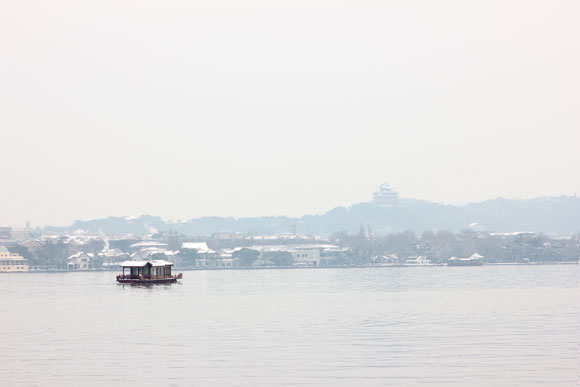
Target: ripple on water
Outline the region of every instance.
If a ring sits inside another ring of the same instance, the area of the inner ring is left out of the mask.
[[[0,381],[7,386],[49,385],[67,386],[130,385],[244,385],[263,386],[282,385],[341,386],[412,385],[529,385],[572,386],[577,384],[579,315],[578,265],[563,266],[454,268],[447,267],[186,272],[182,285],[145,288],[115,285],[113,273],[34,273],[0,276],[2,327],[0,331]]]

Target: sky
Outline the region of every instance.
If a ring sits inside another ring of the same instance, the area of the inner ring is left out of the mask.
[[[255,1],[97,0],[76,1],[0,0],[0,225],[22,226],[27,219],[34,225],[66,225],[77,219],[149,214],[175,220],[206,216],[244,216],[321,214],[332,208],[367,201],[382,182],[397,186],[402,196],[456,204],[481,201],[498,197],[519,198],[580,194],[580,2],[576,1]]]

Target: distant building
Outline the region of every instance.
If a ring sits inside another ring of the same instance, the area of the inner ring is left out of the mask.
[[[12,230],[11,234],[12,238],[20,242],[23,242],[31,238],[31,235],[30,230],[24,229],[19,229],[15,230]]]
[[[120,250],[116,248],[110,249],[105,248],[101,251],[97,255],[105,261],[120,262],[127,260],[129,256],[129,254],[125,253]]]
[[[220,233],[216,233],[212,234],[212,238],[216,241],[221,241],[225,240],[227,241],[236,240],[243,240],[245,236],[239,233],[223,232],[218,232]]]
[[[339,256],[344,252],[348,251],[348,248],[343,248],[336,246],[332,246],[330,247],[326,247],[320,251],[320,265],[326,266],[330,266],[338,264]]]
[[[238,233],[224,232],[220,232],[212,234],[212,238],[215,245],[224,247],[227,246],[234,246],[240,241],[245,239],[244,235]]]
[[[26,259],[16,253],[11,253],[6,247],[0,246],[0,272],[24,272],[29,271],[29,267]]]
[[[110,248],[117,248],[121,250],[126,252],[131,251],[130,246],[141,241],[132,235],[116,235],[111,237],[107,238]]]
[[[393,206],[398,204],[399,198],[399,193],[392,186],[387,183],[383,183],[376,192],[373,193],[373,198],[372,203],[378,206]]]
[[[145,254],[140,252],[137,252],[130,255],[130,260],[133,261],[146,261],[148,258],[149,257]]]
[[[44,242],[38,239],[30,239],[22,243],[22,245],[32,252],[35,252],[43,248],[45,244]]]
[[[293,250],[288,251],[293,255],[293,266],[320,266],[320,250],[316,248],[301,248]]]
[[[132,251],[134,252],[141,251],[152,248],[162,249],[164,250],[168,248],[168,244],[166,243],[159,242],[155,241],[143,241],[136,243],[129,246]]]
[[[478,266],[482,265],[483,256],[477,253],[474,253],[473,255],[468,258],[451,257],[448,261],[448,266]]]
[[[105,248],[96,255],[101,259],[102,263],[102,268],[109,270],[115,270],[119,268],[119,263],[128,260],[129,254],[125,253],[120,250],[116,248],[111,249],[109,248]]]
[[[329,266],[333,265],[337,262],[339,254],[348,250],[347,249],[328,244],[288,244],[284,245],[255,245],[248,248],[264,253],[271,252],[287,252],[291,254],[294,267],[295,266]],[[264,260],[265,265],[271,264],[271,262]],[[262,262],[261,260],[257,262]]]
[[[226,251],[222,251],[214,255],[212,262],[212,266],[218,268],[233,268],[236,264],[238,261],[237,259],[233,257],[233,254]]]
[[[2,226],[1,228],[0,226],[0,238],[4,239],[13,237],[12,236],[12,227],[6,227]]]
[[[198,254],[204,254],[215,253],[215,251],[211,250],[208,246],[206,242],[183,242],[181,246],[182,249],[187,249],[196,250]]]
[[[94,256],[92,253],[79,252],[75,254],[68,257],[67,268],[68,271],[88,270],[92,269]]]
[[[378,256],[376,256],[372,258],[373,262],[373,264],[380,265],[397,265],[401,263],[399,258],[396,254],[392,253],[394,254],[389,254]]]
[[[182,242],[181,249],[195,250],[199,256],[195,261],[195,266],[200,268],[204,268],[217,267],[220,265],[219,259],[216,261],[216,251],[212,250],[208,247],[206,242]],[[231,257],[223,257],[228,259]]]
[[[18,245],[18,241],[12,238],[0,238],[0,246],[7,247],[12,247]]]

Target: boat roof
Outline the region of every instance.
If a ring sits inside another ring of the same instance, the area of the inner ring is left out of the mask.
[[[121,263],[120,266],[125,267],[143,267],[149,264],[154,267],[172,266],[174,264],[173,263],[163,260],[153,260],[149,261],[126,261]]]

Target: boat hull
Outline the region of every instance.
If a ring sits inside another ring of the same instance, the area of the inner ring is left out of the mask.
[[[147,285],[160,284],[169,284],[177,282],[177,278],[172,278],[150,279],[135,279],[121,278],[117,278],[117,282],[123,284]]]
[[[171,284],[177,282],[178,279],[181,279],[181,275],[171,277],[161,278],[132,278],[127,276],[117,275],[117,282],[121,284],[144,285],[167,284]]]

